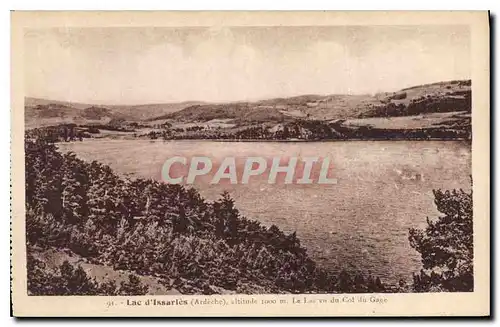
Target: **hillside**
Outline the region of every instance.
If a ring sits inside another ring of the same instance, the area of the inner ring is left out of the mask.
[[[471,102],[471,80],[458,81],[443,82],[424,85],[403,89],[398,92],[391,93],[381,99],[382,104],[373,105],[368,107],[368,111],[362,113],[359,117],[388,117],[409,116],[432,113],[461,112],[471,112],[472,103]]]
[[[266,100],[255,102],[241,102],[221,104],[210,104],[190,106],[179,111],[169,114],[157,117],[151,120],[170,119],[180,121],[209,121],[215,119],[233,119],[239,122],[247,123],[254,122],[280,122],[296,117],[306,117],[320,120],[353,118],[358,116],[357,109],[360,105],[375,104],[381,103],[367,96],[359,95],[310,96],[312,95],[287,98],[279,98]]]
[[[295,117],[306,117],[310,119],[321,120],[348,119],[372,117],[392,117],[416,115],[426,113],[436,113],[466,111],[471,112],[471,80],[449,81],[411,87],[395,92],[372,95],[306,95],[287,98],[278,98],[252,102],[240,102],[221,104],[206,104],[190,106],[176,112],[156,117],[150,120],[169,119],[186,122],[199,121],[204,122],[216,119],[234,119],[238,122],[280,122]]]
[[[58,105],[67,107],[75,109],[84,109],[92,106],[93,104],[80,103],[76,102],[72,102],[53,100],[39,98],[29,97],[25,97],[25,104],[24,102],[25,107],[47,106],[50,105]]]
[[[159,115],[171,113],[185,108],[190,106],[199,104],[203,104],[203,102],[195,101],[185,101],[187,102],[171,103],[143,104],[144,105],[117,105],[109,106],[109,108],[115,112],[127,117],[132,120],[137,121],[147,121]]]
[[[75,267],[82,267],[86,274],[96,282],[102,284],[112,282],[118,284],[127,281],[129,275],[133,275],[139,280],[141,284],[146,286],[148,291],[147,294],[162,295],[170,295],[181,294],[175,288],[167,287],[160,283],[160,279],[150,276],[143,276],[128,272],[116,270],[110,267],[89,262],[84,258],[67,249],[61,249],[47,248],[49,249],[37,248],[36,246],[28,248],[28,254],[32,256],[34,260],[38,260],[44,264],[44,271],[54,272],[66,262]]]
[[[90,104],[68,102],[25,97],[25,124],[27,128],[41,127],[67,123],[85,124],[88,123],[105,123],[115,116],[113,112],[107,108]]]
[[[194,105],[173,113],[157,117],[153,120],[170,119],[189,122],[198,121],[208,121],[216,119],[233,119],[239,122],[259,122],[282,121],[287,117],[279,108],[274,108],[270,106],[256,105],[249,103],[229,103],[227,104],[216,104]]]
[[[25,120],[26,126],[30,128],[54,125],[65,123],[88,124],[105,124],[114,118],[123,119],[127,121],[136,122],[147,120],[159,115],[162,115],[183,109],[189,106],[202,103],[200,102],[190,102],[135,105],[101,105],[43,99],[37,98],[25,97]]]

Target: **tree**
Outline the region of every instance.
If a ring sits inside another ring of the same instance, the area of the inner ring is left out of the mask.
[[[217,220],[215,226],[216,224],[216,236],[225,238],[228,242],[228,244],[233,245],[236,241],[238,236],[239,226],[239,212],[236,208],[233,200],[227,191],[224,191],[221,196],[220,200],[214,202],[214,213]]]
[[[143,285],[140,281],[140,280],[137,276],[130,274],[129,273],[128,280],[129,281],[123,282],[123,280],[120,284],[119,293],[119,295],[143,295],[147,294],[148,290],[149,289],[147,285]]]
[[[96,282],[88,276],[81,266],[79,266],[75,269],[67,260],[59,268],[61,276],[61,282],[59,286],[60,293],[66,295],[93,295],[97,293],[98,286]]]
[[[446,191],[434,190],[436,208],[444,215],[433,221],[427,219],[428,226],[424,230],[416,229],[410,229],[409,234],[410,245],[421,254],[423,267],[419,274],[414,274],[414,290],[418,292],[443,291],[473,291],[473,232],[472,209],[472,194],[459,190]]]

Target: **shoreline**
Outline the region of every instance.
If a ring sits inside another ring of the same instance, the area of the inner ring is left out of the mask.
[[[438,138],[414,139],[404,139],[400,138],[390,139],[370,138],[362,139],[356,139],[329,139],[307,140],[284,140],[262,139],[171,139],[164,141],[180,141],[185,140],[206,141],[229,142],[273,142],[296,143],[308,143],[335,142],[356,141],[360,142],[365,141],[472,141],[467,139],[460,139]]]
[[[167,139],[163,139],[159,138],[155,139],[136,137],[129,138],[125,137],[111,137],[108,136],[104,137],[89,138],[92,139],[99,139],[122,140],[137,140],[160,141],[192,141],[215,142],[245,142],[254,143],[265,142],[288,143],[315,143],[338,142],[352,142],[375,141],[419,141],[423,142],[428,141],[460,141],[468,143],[472,143],[472,139],[460,138],[390,138],[386,139],[380,138],[364,138],[360,139],[356,138],[344,139],[317,139],[313,140],[295,139],[287,139],[283,140],[277,139],[223,139],[191,138]]]

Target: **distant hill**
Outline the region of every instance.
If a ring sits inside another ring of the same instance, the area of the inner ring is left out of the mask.
[[[155,118],[154,120],[167,119],[172,119],[182,121],[209,121],[215,119],[233,119],[238,121],[255,122],[281,121],[286,119],[286,115],[276,108],[265,106],[260,106],[248,103],[230,103],[226,104],[216,104],[194,105],[173,113],[160,116]]]
[[[398,92],[390,93],[380,100],[383,103],[369,106],[367,111],[360,114],[360,118],[367,117],[391,117],[410,116],[422,114],[464,111],[471,112],[472,103],[471,102],[471,80],[455,80],[457,81],[442,82],[411,87],[402,90]]]
[[[204,104],[204,102],[196,101],[185,101],[187,102],[172,103],[168,103],[146,104],[142,105],[120,106],[111,106],[112,109],[130,117],[133,117],[137,120],[141,120],[148,121],[152,120],[157,119],[156,117],[178,111],[193,105],[197,105]]]
[[[173,112],[201,102],[189,102],[175,103],[155,104],[133,105],[100,105],[72,102],[25,97],[25,121],[27,127],[35,127],[51,125],[62,123],[92,124],[97,123],[106,123],[110,120],[115,118],[130,121],[143,121],[159,115]]]
[[[416,115],[426,113],[437,113],[463,111],[471,111],[471,81],[466,79],[461,81],[450,81],[416,86],[395,92],[389,92],[372,95],[306,95],[287,98],[279,98],[250,102],[238,102],[222,104],[204,104],[190,106],[175,112],[153,118],[150,120],[169,119],[187,122],[199,121],[203,122],[218,119],[233,119],[239,122],[278,122],[299,117],[306,117],[321,120],[348,119],[376,117],[394,117]]]
[[[38,98],[29,97],[25,97],[25,107],[35,107],[39,105],[45,106],[48,105],[60,105],[76,109],[84,109],[92,106],[92,104],[88,104],[82,103],[72,102],[53,100]]]
[[[94,123],[104,123],[115,117],[117,115],[111,110],[104,107],[100,107],[89,104],[68,102],[25,97],[25,124],[27,128],[60,124],[61,123],[75,123],[79,124]]]
[[[85,108],[80,114],[82,117],[91,120],[100,120],[104,118],[113,118],[114,114],[113,113],[110,109],[102,107],[92,106],[91,107]]]
[[[414,86],[395,92],[388,92],[371,95],[304,95],[292,97],[269,99],[251,102],[214,103],[196,102],[165,103],[136,105],[98,105],[30,98],[25,98],[25,118],[27,126],[39,126],[70,122],[79,123],[105,123],[114,118],[136,122],[141,121],[155,123],[170,120],[181,122],[205,122],[216,119],[230,119],[239,124],[292,121],[298,118],[305,118],[328,121],[342,119],[413,116],[421,114],[471,111],[471,80],[457,80]]]

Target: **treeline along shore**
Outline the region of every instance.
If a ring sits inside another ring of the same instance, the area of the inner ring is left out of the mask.
[[[271,127],[265,125],[249,126],[233,129],[207,129],[201,128],[190,130],[160,126],[154,129],[143,126],[126,126],[120,127],[104,125],[92,125],[60,124],[32,129],[27,132],[27,136],[32,139],[42,137],[53,142],[82,140],[88,138],[116,138],[139,139],[186,140],[210,140],[255,142],[278,141],[288,142],[367,141],[389,140],[394,141],[423,140],[460,140],[471,141],[471,129],[466,121],[454,122],[451,126],[428,128],[376,128],[368,126],[345,126],[341,122],[329,123],[321,121],[306,121],[298,120],[277,126]],[[107,131],[106,135],[100,132]]]
[[[200,140],[205,139],[214,140],[253,141],[257,142],[264,141],[334,141],[357,140],[471,140],[471,133],[469,127],[463,122],[448,123],[451,126],[444,126],[428,128],[379,128],[368,126],[344,126],[343,121],[327,122],[316,120],[296,120],[292,122],[279,124],[272,127],[264,125],[248,126],[232,129],[198,129],[194,130],[178,129],[172,129],[156,130],[140,136],[155,139],[175,140],[188,139]]]
[[[149,292],[147,285],[142,285],[137,276],[150,276],[156,278],[167,289],[174,289],[183,294],[217,294],[229,292],[252,294],[277,293],[343,293],[465,291],[472,291],[472,211],[471,194],[461,191],[436,191],[436,204],[444,216],[430,222],[427,230],[410,230],[409,243],[422,254],[423,270],[415,274],[412,282],[401,281],[398,285],[387,285],[377,277],[364,272],[343,271],[334,273],[318,265],[311,259],[295,233],[287,234],[274,225],[266,226],[241,214],[228,193],[223,193],[218,201],[208,202],[193,188],[187,189],[179,185],[170,185],[150,179],[133,179],[121,178],[109,167],[99,163],[82,161],[73,153],[59,153],[53,139],[28,130],[25,143],[26,197],[26,233],[28,260],[28,292],[33,295],[135,295]],[[130,273],[129,280],[118,285],[112,280],[99,283],[82,269],[67,262],[56,269],[49,268],[37,254],[48,250],[67,252],[82,258],[86,262]],[[445,247],[441,242],[443,238],[449,242]]]

